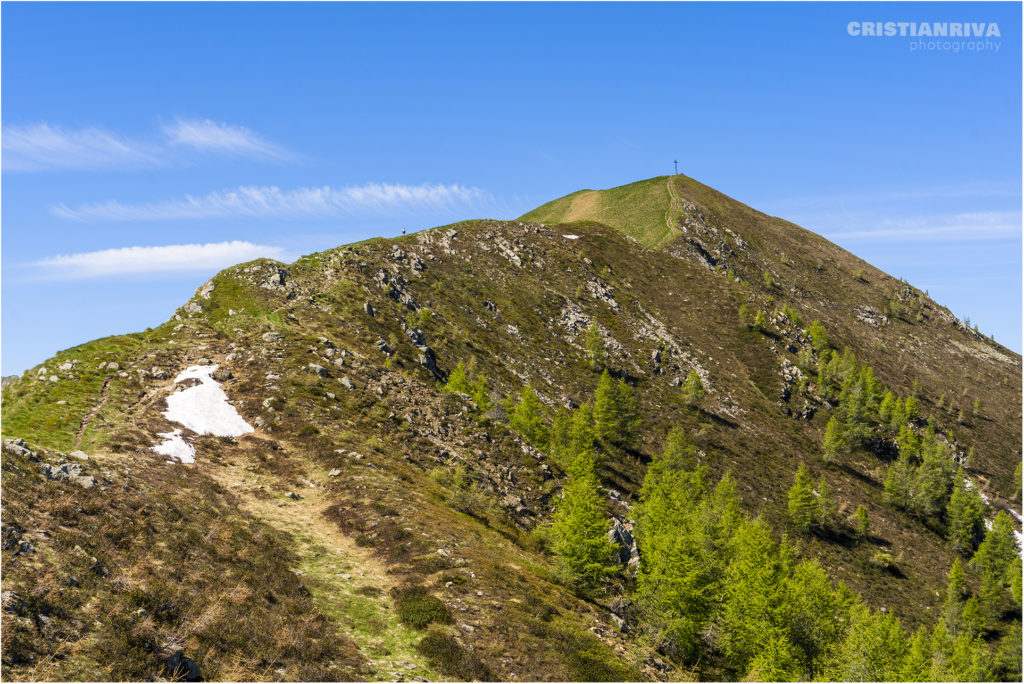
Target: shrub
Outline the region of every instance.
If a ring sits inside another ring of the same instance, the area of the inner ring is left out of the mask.
[[[790,306],[785,305],[782,311],[785,316],[793,323],[798,327],[803,325],[803,321],[801,317],[797,311]]]
[[[814,320],[806,331],[811,340],[813,346],[816,352],[820,353],[831,347],[829,339],[823,325],[818,320]]]
[[[893,565],[893,558],[891,554],[886,552],[876,552],[871,560],[872,564],[882,569],[887,570],[892,569]]]
[[[424,587],[416,585],[402,589],[396,588],[391,592],[396,604],[396,610],[402,622],[416,629],[422,629],[433,623],[452,623],[452,617],[447,607],[442,601],[428,593]]]
[[[429,660],[431,665],[441,673],[460,681],[492,681],[494,676],[487,666],[474,654],[465,649],[451,636],[437,629],[432,628],[416,646],[417,651]]]
[[[758,310],[754,318],[753,327],[755,329],[762,332],[765,332],[767,328],[767,321],[765,316],[762,311]]]
[[[599,328],[595,320],[587,328],[584,345],[589,363],[594,370],[600,368],[604,365],[606,353],[603,339]]]
[[[683,395],[683,400],[689,407],[698,408],[707,392],[695,370],[691,369],[682,387]]]
[[[855,515],[854,525],[856,536],[861,539],[867,538],[870,533],[870,520],[866,508],[862,505],[858,505]]]

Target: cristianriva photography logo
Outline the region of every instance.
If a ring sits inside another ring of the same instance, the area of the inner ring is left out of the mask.
[[[1001,33],[997,22],[921,22],[899,21],[849,21],[846,26],[847,34],[853,37],[872,38],[905,38],[910,52],[998,52],[1001,46]]]

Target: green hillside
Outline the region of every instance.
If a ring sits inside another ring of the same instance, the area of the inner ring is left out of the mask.
[[[670,177],[658,177],[605,190],[581,190],[543,205],[519,217],[523,221],[534,221],[551,224],[591,221],[604,224],[633,237],[646,246],[653,246],[666,239],[670,232],[669,227],[674,219],[673,199],[670,193]]]
[[[567,195],[514,221],[468,221],[393,239],[375,239],[314,254],[287,265],[264,259],[222,270],[155,330],[93,341],[59,353],[3,388],[3,438],[3,464],[3,667],[10,680],[170,678],[168,652],[194,659],[205,678],[224,680],[876,680],[1020,680],[1020,564],[1012,534],[1020,529],[1021,357],[959,321],[926,294],[802,228],[757,211],[685,176]],[[254,432],[229,437],[197,434],[164,416],[181,370],[215,364],[222,392]],[[195,451],[195,464],[172,463],[150,449],[176,428]]]

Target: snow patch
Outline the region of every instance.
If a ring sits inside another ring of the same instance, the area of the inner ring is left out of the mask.
[[[1018,548],[1019,554],[1024,560],[1024,533],[1014,530],[1014,534]],[[1012,509],[1008,508],[1006,509],[1019,523],[1023,523],[1021,515]]]
[[[976,490],[979,496],[986,505],[990,505],[991,501],[980,489],[976,488],[973,482],[969,477],[965,477],[964,482],[965,489],[969,491]]]
[[[566,239],[575,240],[580,238],[580,236],[579,235],[565,234],[561,237],[563,237]]]
[[[158,433],[160,436],[165,438],[163,443],[159,445],[151,447],[151,451],[167,456],[176,460],[181,463],[195,463],[195,449],[184,441],[181,430],[177,429],[167,433]]]
[[[167,399],[168,410],[162,413],[167,419],[180,424],[199,435],[209,434],[225,437],[234,437],[253,432],[254,428],[243,419],[229,402],[219,383],[212,379],[211,375],[220,366],[191,366],[174,378],[176,384],[188,379],[198,379],[200,384],[170,395]]]
[[[224,437],[234,437],[253,432],[254,428],[245,421],[228,401],[228,397],[211,375],[219,366],[190,366],[175,378],[175,384],[190,379],[199,380],[199,384],[173,394],[167,398],[168,410],[162,413],[168,420],[178,423],[199,435],[209,434]],[[158,434],[165,439],[162,444],[149,448],[154,452],[170,457],[181,463],[195,463],[195,448],[183,440],[181,428],[171,432]]]

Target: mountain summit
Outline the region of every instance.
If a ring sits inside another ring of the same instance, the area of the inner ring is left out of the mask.
[[[807,230],[752,209],[685,176],[670,176],[601,191],[583,190],[539,207],[515,221],[472,220],[393,239],[374,239],[303,257],[291,265],[263,259],[222,270],[156,330],[96,340],[60,353],[3,388],[3,664],[10,679],[500,679],[504,680],[1020,678],[1020,565],[1012,545],[1020,510],[1021,357],[968,327],[922,292]]]

